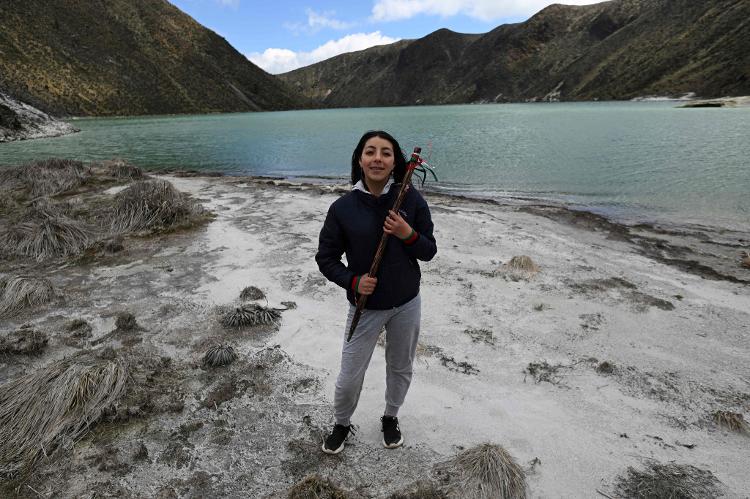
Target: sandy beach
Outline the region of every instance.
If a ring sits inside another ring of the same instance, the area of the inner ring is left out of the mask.
[[[48,347],[38,356],[0,355],[0,383],[86,349],[105,357],[127,356],[134,390],[115,415],[97,423],[82,439],[41,462],[29,480],[10,492],[21,497],[285,497],[288,489],[309,474],[319,474],[356,497],[388,497],[421,480],[449,486],[452,477],[437,465],[484,441],[504,446],[526,470],[529,498],[619,498],[617,484],[629,467],[640,469],[653,462],[690,465],[712,473],[725,497],[750,498],[750,436],[716,425],[715,411],[732,411],[750,419],[750,271],[739,266],[742,240],[723,245],[691,235],[660,232],[651,227],[625,229],[600,218],[548,207],[508,205],[427,193],[435,226],[438,256],[422,265],[422,327],[413,383],[399,415],[406,442],[402,449],[384,450],[379,439],[385,380],[383,348],[376,349],[353,421],[360,429],[340,456],[325,456],[319,450],[320,439],[332,423],[332,401],[347,308],[344,291],[321,276],[314,260],[318,236],[327,208],[347,187],[241,177],[163,176],[179,190],[189,193],[216,217],[198,227],[155,236],[125,238],[123,251],[85,259],[37,261],[0,260],[2,275],[39,274],[49,279],[60,293],[55,302],[0,321],[4,335],[25,325],[49,335]],[[278,327],[223,328],[218,318],[238,305],[242,289],[255,285],[267,296],[260,304],[283,310]],[[209,344],[231,343],[240,358],[227,367],[202,369],[201,358]],[[540,271],[524,273],[507,268],[510,258],[529,255]],[[82,319],[92,327],[90,337],[77,340],[69,328],[72,319]],[[117,334],[116,315],[131,312],[139,328]],[[722,262],[690,256],[690,247]],[[112,197],[122,186],[105,191]]]

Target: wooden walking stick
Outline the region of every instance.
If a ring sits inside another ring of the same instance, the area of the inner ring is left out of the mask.
[[[422,162],[419,155],[421,151],[421,147],[415,147],[407,166],[398,196],[392,208],[394,212],[398,213],[407,191],[414,171]],[[377,273],[388,239],[389,234],[383,233],[375,254],[371,267],[368,273],[368,277],[374,277]],[[367,300],[367,295],[361,295],[357,294],[356,308],[347,338],[347,342],[350,341],[360,319],[363,310]]]

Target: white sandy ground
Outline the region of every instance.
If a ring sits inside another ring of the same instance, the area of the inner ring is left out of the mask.
[[[709,469],[722,483],[727,497],[750,498],[750,437],[716,427],[710,415],[718,409],[750,414],[750,294],[746,285],[704,279],[640,256],[628,243],[507,207],[428,194],[439,252],[433,261],[423,263],[421,343],[427,351],[416,360],[413,383],[400,416],[406,447],[391,452],[380,447],[385,372],[383,348],[376,349],[353,421],[361,429],[339,459],[321,456],[315,431],[332,423],[331,404],[338,367],[347,304],[343,290],[323,278],[314,262],[318,234],[328,207],[340,194],[318,187],[273,186],[242,178],[168,178],[178,189],[189,192],[218,216],[206,227],[160,239],[163,248],[150,254],[135,250],[108,263],[80,268],[64,265],[52,273],[56,284],[66,286],[67,310],[51,312],[39,325],[81,315],[93,325],[95,339],[113,328],[115,309],[130,309],[146,328],[143,342],[179,362],[197,360],[196,338],[217,333],[206,316],[213,306],[234,303],[243,287],[254,284],[265,292],[272,307],[293,300],[298,308],[284,312],[278,333],[235,342],[243,356],[277,344],[292,357],[297,372],[278,373],[277,386],[298,385],[300,375],[313,381],[310,391],[283,391],[293,410],[277,410],[262,398],[245,395],[212,410],[198,407],[199,394],[220,372],[190,375],[196,401],[186,397],[183,413],[133,422],[116,442],[124,456],[139,438],[146,442],[152,464],[136,464],[126,476],[91,464],[110,431],[78,444],[67,467],[53,467],[46,481],[32,482],[42,496],[101,497],[91,489],[105,481],[104,493],[132,491],[123,497],[163,497],[166,484],[181,497],[231,496],[244,497],[278,494],[295,482],[282,472],[291,465],[326,474],[365,496],[383,497],[409,482],[430,477],[431,466],[481,442],[502,444],[524,466],[536,458],[540,461],[528,475],[530,498],[576,498],[615,497],[614,484],[630,465],[640,469],[650,459]],[[514,280],[500,269],[514,255],[529,255],[542,269],[528,280]],[[285,443],[263,441],[263,427],[274,420],[303,451],[292,460]],[[523,372],[530,362],[561,366],[548,383]],[[178,426],[200,420],[204,426],[189,436],[179,436]],[[217,447],[210,439],[231,433],[230,447]],[[599,374],[595,368],[603,360],[616,366],[612,374]]]
[[[421,344],[439,347],[449,357],[468,362],[480,371],[472,376],[444,368],[437,356],[422,356],[416,362],[413,384],[399,416],[408,447],[423,445],[444,456],[485,441],[502,444],[523,464],[537,458],[542,461],[528,477],[532,497],[599,497],[628,466],[640,467],[647,458],[690,465],[713,471],[731,497],[749,497],[750,438],[715,428],[709,415],[718,408],[750,413],[750,295],[743,285],[701,279],[637,255],[626,244],[535,216],[487,204],[430,197],[439,254],[423,266],[423,311]],[[192,249],[219,252],[198,292],[207,302],[230,302],[248,282],[265,289],[273,305],[275,296],[298,303],[298,309],[285,313],[281,329],[268,343],[278,344],[297,361],[317,369],[325,381],[323,393],[331,401],[339,360],[346,306],[344,291],[321,277],[314,261],[318,233],[327,209],[338,194],[322,195],[316,191],[270,190],[234,180],[169,179],[180,189],[194,193],[219,215]],[[378,417],[383,411],[384,360],[381,348],[373,358],[354,420],[362,428],[356,439],[377,442],[380,438]],[[675,310],[664,310],[629,299],[626,287],[577,293],[570,285],[618,276],[637,286],[637,291],[672,302]],[[541,266],[541,272],[526,282],[489,274],[515,255],[528,255]],[[558,371],[560,384],[538,383],[523,371],[529,363],[545,361],[572,367]],[[615,364],[615,375],[597,374],[593,358]],[[466,329],[491,330],[490,341],[473,341]],[[263,226],[243,220],[248,212],[262,213],[268,220]],[[691,450],[678,444],[695,444]]]

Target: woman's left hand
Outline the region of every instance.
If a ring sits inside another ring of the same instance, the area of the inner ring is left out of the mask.
[[[385,220],[384,227],[384,231],[386,234],[393,235],[401,239],[407,238],[412,233],[412,227],[397,213],[392,210],[389,210],[389,214]]]

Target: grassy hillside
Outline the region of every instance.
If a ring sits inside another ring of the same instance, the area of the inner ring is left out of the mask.
[[[546,100],[626,99],[651,94],[676,95],[692,92],[705,97],[750,94],[750,3],[746,0],[720,0],[709,2],[686,0],[615,0],[587,6],[550,5],[524,23],[503,25],[483,35],[469,35],[440,30],[418,40],[400,42],[340,56],[281,75],[290,85],[322,105],[334,107]]]
[[[305,101],[283,83],[251,63],[217,34],[205,28],[165,0],[54,0],[5,0],[0,11],[0,89],[47,112],[60,115],[121,115],[271,110],[305,107]]]

